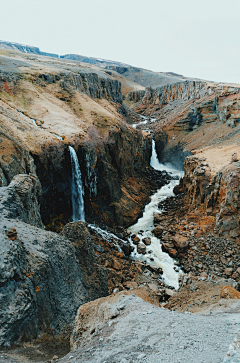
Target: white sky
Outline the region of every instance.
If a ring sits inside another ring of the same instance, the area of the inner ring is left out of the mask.
[[[119,61],[155,71],[169,71],[179,73],[186,76],[218,81],[240,83],[240,0],[94,0],[0,0],[0,39],[36,46],[43,51],[61,54],[73,53]]]

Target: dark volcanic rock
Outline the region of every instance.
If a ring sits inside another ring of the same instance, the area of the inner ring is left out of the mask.
[[[33,175],[20,174],[14,177],[12,181],[8,187],[4,187],[0,189],[1,197],[0,211],[1,215],[6,217],[15,219],[18,218],[22,221],[38,227],[43,227],[43,226],[39,209],[39,205],[41,200],[42,192],[41,185],[38,178]]]
[[[36,338],[40,334],[50,330],[54,333],[63,333],[67,336],[79,306],[87,301],[107,294],[107,277],[103,267],[99,268],[95,262],[94,253],[94,243],[84,223],[80,222],[72,223],[64,228],[63,237],[36,227],[30,224],[42,225],[37,200],[40,196],[39,180],[34,176],[20,175],[15,177],[9,187],[0,188],[0,208],[1,212],[0,225],[0,248],[1,252],[0,259],[0,300],[1,310],[0,345],[10,345],[14,342]]]

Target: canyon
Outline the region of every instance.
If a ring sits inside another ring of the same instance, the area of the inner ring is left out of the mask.
[[[206,362],[232,362],[239,358],[240,217],[240,85],[219,83],[187,78],[172,72],[153,72],[121,63],[71,54],[63,56],[41,52],[38,48],[0,41],[0,282],[0,362],[146,362],[166,362],[170,359],[195,363],[194,353]]]

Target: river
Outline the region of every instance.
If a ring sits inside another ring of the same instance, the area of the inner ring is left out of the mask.
[[[129,228],[130,231],[138,236],[141,242],[146,237],[151,237],[151,245],[146,246],[146,253],[145,255],[137,253],[137,246],[133,244],[133,243],[130,237],[129,241],[134,248],[134,251],[132,252],[130,257],[136,260],[144,261],[148,264],[161,267],[163,271],[162,277],[164,282],[178,290],[179,285],[178,281],[180,272],[181,272],[174,259],[172,258],[166,253],[162,251],[161,240],[155,237],[151,231],[154,229],[154,213],[161,213],[161,211],[158,207],[158,204],[166,198],[174,195],[173,188],[179,183],[179,179],[183,176],[183,172],[175,169],[171,164],[161,164],[158,159],[155,146],[155,141],[152,139],[152,154],[150,164],[155,170],[164,171],[177,178],[176,180],[171,180],[170,183],[160,188],[157,192],[152,195],[150,203],[146,205],[143,215],[137,222]],[[134,128],[141,124],[146,124],[146,117],[143,122],[133,125]]]

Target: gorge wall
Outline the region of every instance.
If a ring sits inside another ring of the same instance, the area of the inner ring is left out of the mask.
[[[135,222],[148,198],[152,183],[141,172],[148,168],[151,154],[151,139],[149,135],[133,129],[124,120],[131,120],[132,114],[122,105],[121,82],[96,68],[80,67],[75,64],[66,65],[62,60],[49,61],[44,58],[37,62],[24,55],[7,58],[5,52],[0,61],[0,107],[1,112],[0,185],[7,186],[15,175],[22,173],[38,175],[43,189],[41,212],[43,222],[50,230],[57,230],[70,221],[72,216],[71,195],[71,166],[68,145],[72,145],[77,152],[84,180],[86,212],[87,220],[91,222],[97,221],[112,226],[126,226]]]
[[[215,220],[215,226],[214,230],[219,236],[236,238],[240,236],[240,232],[239,228],[240,224],[240,197],[239,193],[240,189],[240,181],[239,174],[240,162],[236,160],[220,169],[215,175],[211,175],[211,170],[205,158],[201,159],[193,156],[186,158],[184,165],[185,175],[183,181],[183,191],[187,196],[189,205],[190,205],[192,209],[202,207],[208,216],[214,216]]]
[[[226,266],[229,261],[234,278],[238,277],[237,264],[233,259],[226,259],[225,248],[218,247],[228,243],[229,249],[236,252],[239,239],[239,205],[240,201],[239,192],[240,188],[239,173],[240,145],[240,90],[238,86],[197,81],[186,81],[179,83],[165,86],[154,90],[149,88],[144,91],[131,92],[127,98],[133,110],[150,118],[146,127],[152,130],[156,144],[156,148],[160,162],[170,162],[178,168],[183,169],[185,173],[180,185],[175,191],[179,196],[174,207],[174,201],[168,201],[169,204],[173,203],[173,210],[158,220],[156,216],[157,233],[163,233],[163,226],[170,231],[161,237],[165,243],[163,248],[173,256],[182,255],[181,260],[189,272],[192,261],[187,264],[188,258],[192,260],[192,250],[193,246],[199,252],[196,256],[196,266],[204,265],[204,261],[199,264],[199,257],[202,252],[198,250],[198,240],[193,237],[202,235],[210,240],[219,237],[212,245],[213,250],[211,256],[219,255],[219,264],[215,267],[227,276],[228,271]],[[177,222],[175,234],[173,232],[173,226],[172,218]],[[202,271],[206,271],[210,267],[206,267]],[[162,208],[168,208],[166,203]],[[199,270],[194,269],[194,274]],[[232,256],[238,256],[233,252]]]
[[[184,162],[186,156],[190,154],[193,150],[203,149],[215,145],[221,146],[222,145],[238,144],[238,138],[240,114],[240,101],[239,88],[235,86],[229,85],[210,83],[199,81],[186,81],[174,84],[155,89],[148,88],[146,91],[129,92],[128,99],[132,108],[137,112],[155,119],[155,122],[148,124],[154,133],[158,155],[163,162],[170,161],[179,166]]]

